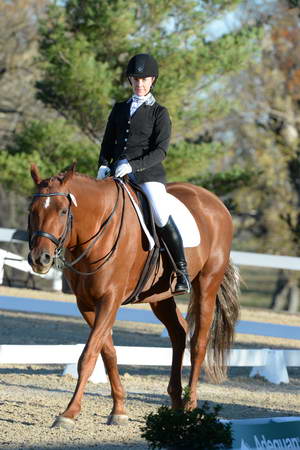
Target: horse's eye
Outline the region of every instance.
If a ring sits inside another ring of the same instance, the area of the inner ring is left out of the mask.
[[[63,216],[67,214],[68,210],[67,208],[63,208],[60,212],[60,215]]]

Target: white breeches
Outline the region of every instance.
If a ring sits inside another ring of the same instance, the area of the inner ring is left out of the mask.
[[[145,193],[149,199],[152,206],[154,218],[155,222],[157,226],[161,227],[165,226],[168,221],[169,217],[171,214],[168,201],[167,192],[164,184],[159,182],[146,182],[139,185]]]

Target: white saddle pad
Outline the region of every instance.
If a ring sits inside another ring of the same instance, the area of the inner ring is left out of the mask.
[[[194,247],[200,245],[200,233],[193,216],[187,207],[179,200],[174,196],[168,193],[167,193],[170,210],[172,217],[178,228],[182,237],[184,247]],[[135,201],[126,185],[121,181],[128,194],[131,201],[136,211],[142,227],[147,237],[149,244],[149,251],[153,248],[154,244],[154,240],[149,231],[146,225],[142,214],[140,208]]]
[[[174,196],[168,193],[168,202],[169,200],[171,214],[179,230],[183,240],[184,247],[194,247],[200,245],[200,233],[194,218],[188,208],[179,200]]]

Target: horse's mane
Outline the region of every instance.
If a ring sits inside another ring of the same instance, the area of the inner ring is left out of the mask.
[[[52,186],[55,181],[62,183],[65,175],[66,175],[66,171],[63,171],[56,175],[55,175],[43,180],[39,183],[39,187],[42,188],[48,188]],[[97,179],[90,176],[89,175],[77,172],[75,172],[74,175],[74,177],[78,178],[82,178],[87,179],[93,182],[97,182]]]
[[[88,179],[94,182],[97,182],[97,179],[93,177],[92,177],[89,175],[77,172],[76,171],[74,175],[77,177],[87,178]]]

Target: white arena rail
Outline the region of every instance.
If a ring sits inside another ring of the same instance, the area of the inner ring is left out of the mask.
[[[253,367],[250,377],[256,375],[257,371],[271,382],[276,384],[283,383],[288,383],[289,380],[287,371],[287,367],[300,367],[300,350],[245,349],[232,349],[230,354],[228,365],[238,367]],[[84,343],[75,345],[0,345],[0,364],[67,364],[63,374],[69,374],[76,377],[76,368],[78,359],[84,347]],[[172,348],[144,347],[116,346],[118,365],[153,366],[171,366],[172,358]],[[89,381],[98,382],[107,382],[105,371],[101,357],[99,357],[95,370]],[[189,351],[185,350],[183,366],[190,366],[190,358]]]
[[[4,274],[4,265],[26,273],[30,273],[32,275],[41,277],[52,281],[53,290],[58,291],[62,291],[62,273],[52,268],[48,273],[44,275],[38,274],[33,271],[31,267],[28,263],[26,259],[14,253],[1,249],[0,250],[0,284],[4,283],[3,282]],[[20,230],[8,228],[0,228],[0,242],[12,243],[16,243],[18,244],[27,242],[27,232],[23,230]]]
[[[291,270],[300,271],[300,258],[298,257],[265,254],[249,252],[231,251],[231,259],[234,264],[238,265],[247,266],[268,268],[281,269],[286,269]]]
[[[285,270],[300,271],[300,258],[292,256],[287,256],[264,254],[259,253],[245,252],[231,251],[231,260],[235,265],[240,266],[256,267],[278,269]],[[289,312],[294,313],[299,310],[299,303],[298,292],[292,288],[288,284],[285,286],[289,289],[289,293],[288,308]],[[272,305],[272,309],[277,306],[280,308],[284,305],[279,305],[279,299],[274,297],[273,300],[274,305]],[[282,298],[280,302],[284,301]]]

